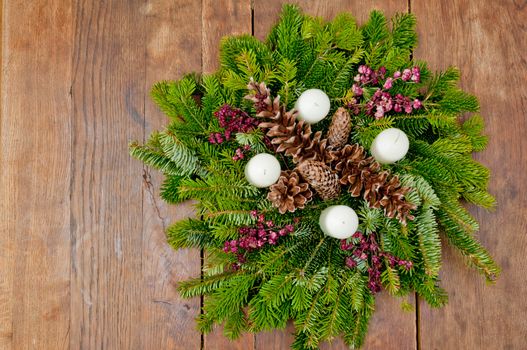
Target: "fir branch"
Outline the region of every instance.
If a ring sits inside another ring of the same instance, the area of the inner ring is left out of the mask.
[[[179,221],[167,228],[167,233],[168,242],[174,249],[187,248],[203,248],[220,245],[222,242],[217,240],[211,235],[209,227],[203,221],[196,219],[189,219],[185,220]]]
[[[417,43],[417,34],[415,30],[416,24],[416,19],[414,14],[401,13],[396,15],[392,19],[392,29],[393,45],[399,48],[410,50],[416,47]]]
[[[224,285],[228,280],[241,273],[242,272],[229,272],[231,271],[219,274],[210,276],[200,277],[192,279],[179,283],[178,290],[181,296],[186,299],[202,295],[207,295],[213,292],[218,288]]]
[[[431,276],[437,276],[441,267],[441,243],[437,224],[433,210],[430,208],[423,208],[417,217],[416,221],[417,229],[416,231],[419,244],[419,251],[422,256],[425,273]]]

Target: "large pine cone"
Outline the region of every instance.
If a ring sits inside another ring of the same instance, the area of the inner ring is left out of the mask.
[[[354,197],[362,196],[372,208],[383,208],[386,216],[392,218],[397,218],[402,224],[406,224],[407,219],[413,220],[414,218],[409,212],[417,207],[405,200],[405,194],[411,190],[402,186],[397,176],[393,176],[387,171],[382,171],[379,163],[372,157],[368,157],[363,147],[357,144],[352,145],[347,145],[341,150],[332,152],[333,160],[335,164],[335,168],[340,174],[340,183],[343,185],[349,185],[348,190]]]
[[[355,197],[359,197],[364,188],[367,181],[372,180],[372,176],[377,175],[380,169],[380,164],[375,161],[373,157],[368,157],[363,147],[357,144],[347,145],[341,150],[333,152],[331,160],[335,163],[335,169],[341,174],[340,183],[343,185],[349,185],[349,192]]]
[[[245,98],[253,101],[257,113],[257,117],[265,118],[269,120],[259,123],[259,127],[265,131],[267,136],[271,139],[271,143],[276,146],[276,152],[283,153],[292,157],[294,163],[299,163],[305,160],[310,160],[325,161],[326,153],[327,140],[322,138],[322,132],[312,133],[311,126],[303,121],[297,121],[297,110],[287,111],[283,105],[281,105],[279,97],[272,99],[269,90],[264,83],[258,83],[251,81],[248,86],[249,93]]]
[[[347,144],[350,133],[352,128],[351,117],[347,109],[339,107],[332,117],[331,123],[329,127],[327,138],[330,146],[335,149],[340,148]]]
[[[302,161],[298,166],[297,170],[304,179],[317,193],[323,200],[326,200],[335,198],[339,195],[341,187],[338,176],[332,169],[322,162],[310,160]]]
[[[297,209],[303,209],[306,203],[310,201],[312,197],[312,193],[307,183],[301,180],[297,172],[293,171],[283,171],[280,176],[278,182],[271,186],[267,197],[282,215],[288,211],[293,212]]]

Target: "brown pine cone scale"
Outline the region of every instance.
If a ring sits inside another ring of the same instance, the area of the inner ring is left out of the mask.
[[[338,176],[332,169],[322,162],[310,160],[305,160],[298,165],[296,169],[302,177],[317,193],[323,200],[333,199],[339,196],[341,187]]]

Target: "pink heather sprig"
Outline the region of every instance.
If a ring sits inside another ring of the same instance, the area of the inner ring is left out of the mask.
[[[397,71],[392,76],[385,79],[386,71],[385,67],[381,67],[376,71],[366,65],[361,65],[358,70],[358,74],[354,78],[355,84],[353,84],[352,89],[354,96],[349,102],[347,106],[350,111],[357,116],[360,112],[362,106],[364,106],[365,113],[379,119],[383,118],[385,114],[391,111],[398,113],[404,112],[408,114],[423,107],[422,102],[418,99],[412,100],[408,97],[398,94],[394,96],[387,91],[392,88],[395,81],[400,80],[406,82],[410,81],[416,83],[420,83],[420,68],[417,66],[403,70],[403,72]],[[381,83],[382,87],[377,89],[371,99],[363,105],[360,104],[359,100],[363,95],[365,85],[375,86]]]
[[[258,122],[255,118],[251,117],[245,112],[238,108],[235,108],[227,104],[226,104],[213,114],[218,119],[220,127],[224,129],[223,133],[219,132],[209,134],[209,142],[212,144],[220,144],[231,139],[233,134],[240,132],[245,133],[252,130],[258,126]]]
[[[276,245],[279,238],[292,233],[295,229],[293,224],[289,224],[282,227],[275,227],[273,220],[266,220],[265,216],[255,210],[250,213],[255,218],[257,218],[257,222],[255,226],[248,226],[240,227],[238,231],[241,235],[238,239],[227,241],[224,244],[223,252],[236,254],[238,262],[232,266],[235,269],[239,268],[241,264],[245,262],[245,256],[244,252],[248,252],[262,248],[267,245]]]
[[[409,271],[413,266],[412,261],[400,259],[386,252],[380,250],[380,246],[378,245],[375,233],[369,235],[365,235],[357,231],[352,237],[356,243],[351,242],[349,243],[345,240],[341,240],[341,249],[347,251],[351,251],[352,255],[346,257],[345,262],[346,266],[350,268],[355,268],[361,260],[369,264],[368,273],[369,279],[368,286],[372,293],[378,293],[381,289],[381,282],[382,258],[387,259],[391,267],[400,266]]]
[[[241,148],[237,148],[235,152],[235,155],[231,158],[235,161],[238,161],[243,159],[245,158],[245,154],[251,149],[251,146],[249,145],[245,145]]]

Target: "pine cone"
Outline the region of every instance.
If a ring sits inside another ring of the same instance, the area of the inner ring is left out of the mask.
[[[346,108],[340,107],[334,114],[330,125],[327,138],[330,146],[336,149],[342,147],[347,144],[348,140],[351,130],[352,126],[351,121],[351,117]]]
[[[357,144],[347,145],[341,150],[331,152],[331,158],[336,170],[341,174],[340,183],[343,185],[349,185],[349,191],[355,198],[361,194],[364,187],[364,182],[370,178],[372,174],[377,174],[381,166],[375,161],[373,157],[367,157],[363,147]]]
[[[392,218],[397,218],[402,224],[406,224],[407,219],[413,220],[415,218],[410,214],[410,210],[416,209],[415,205],[408,203],[403,196],[410,190],[401,186],[401,184],[397,176],[391,176],[388,171],[382,171],[379,163],[375,161],[373,157],[368,157],[362,146],[356,144],[352,145],[346,145],[342,150],[331,152],[335,165],[335,169],[341,174],[340,183],[343,185],[349,185],[348,190],[352,196],[357,197],[363,193],[362,197],[367,201],[372,208],[383,208],[386,216]]]
[[[270,90],[266,87],[265,83],[258,83],[251,81],[248,86],[251,93],[244,98],[253,101],[258,117],[270,119],[269,121],[261,122],[258,127],[265,131],[267,136],[271,139],[271,143],[277,147],[275,152],[284,153],[292,158],[294,163],[299,163],[305,160],[311,160],[324,161],[326,156],[327,139],[322,139],[322,132],[312,133],[311,126],[303,121],[297,121],[297,110],[286,111],[285,106],[281,105],[279,97],[276,97],[271,104]]]
[[[317,193],[323,200],[326,200],[335,198],[339,195],[341,186],[339,180],[338,175],[325,164],[323,162],[310,160],[305,160],[300,163],[297,168],[298,172]]]
[[[384,209],[386,216],[391,218],[395,217],[404,225],[406,225],[406,219],[414,220],[414,216],[410,214],[410,211],[416,209],[415,205],[407,202],[405,199],[405,195],[410,191],[410,188],[402,187],[400,182],[397,176],[393,176],[379,191],[382,196],[380,200],[380,204]]]
[[[247,86],[250,93],[243,98],[253,101],[258,117],[271,117],[275,115],[275,111],[279,109],[279,97],[277,97],[273,100],[271,99],[270,88],[269,90],[264,82],[260,83],[255,82],[252,78]]]
[[[297,172],[293,171],[283,171],[277,183],[271,186],[267,198],[274,206],[278,208],[278,210],[282,215],[288,211],[293,212],[297,209],[303,209],[306,203],[310,201],[312,197],[312,193],[307,183],[301,180]]]

